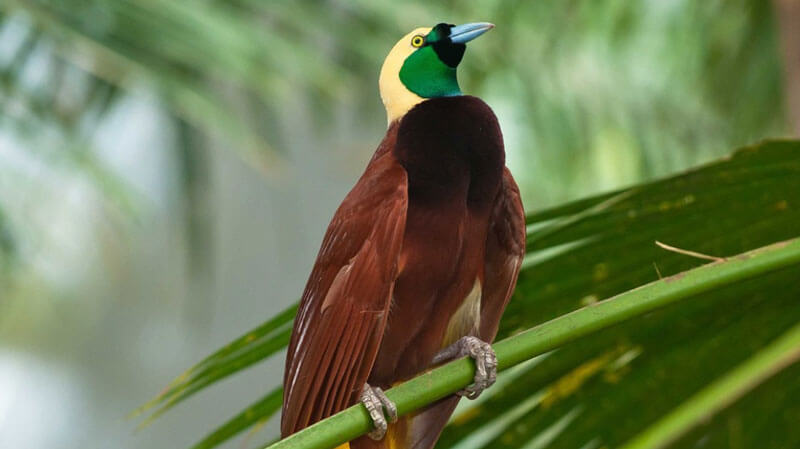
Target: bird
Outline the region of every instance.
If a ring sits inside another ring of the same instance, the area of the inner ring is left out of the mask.
[[[395,44],[384,61],[379,76],[380,95],[387,113],[388,129],[361,177],[339,206],[330,223],[301,298],[287,352],[281,424],[283,438],[359,402],[365,406],[373,422],[373,431],[339,448],[433,448],[461,396],[473,399],[495,382],[497,359],[490,345],[496,335],[500,318],[513,292],[525,251],[525,218],[517,184],[505,164],[504,142],[498,120],[490,107],[478,97],[462,94],[456,72],[469,42],[495,27],[487,22],[456,25],[445,23],[414,29]],[[475,360],[476,370],[473,384],[416,412],[398,418],[396,408],[383,391],[450,360],[467,356]]]

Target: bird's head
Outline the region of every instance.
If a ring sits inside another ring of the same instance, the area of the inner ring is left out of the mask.
[[[380,93],[386,109],[389,123],[399,119],[414,106],[427,99],[439,97],[461,95],[457,80],[456,69],[462,58],[466,48],[466,43],[494,27],[492,23],[471,23],[457,26],[449,24],[441,23],[431,28],[419,28],[404,36],[391,50],[382,67],[379,80]]]

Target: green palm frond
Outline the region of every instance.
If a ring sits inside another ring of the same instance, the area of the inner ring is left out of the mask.
[[[553,435],[548,447],[581,447],[596,440],[611,446],[620,445],[703,387],[727,372],[800,320],[796,293],[791,287],[799,272],[794,267],[705,293],[700,298],[671,306],[564,345],[536,364],[524,365],[513,374],[514,381],[487,393],[481,401],[463,404],[444,433],[438,447],[517,447],[537,439],[554,426],[570,429]],[[731,158],[674,177],[583,200],[529,216],[529,254],[513,298],[501,323],[499,338],[506,337],[652,281],[690,269],[708,262],[654,245],[658,241],[719,257],[726,257],[797,236],[796,224],[800,218],[800,143],[771,142],[737,151]],[[285,344],[289,333],[268,333],[290,328],[291,309],[242,337],[182,376],[147,407],[159,406],[158,415],[189,394],[256,363],[274,352],[275,345]],[[195,447],[212,447],[278,411],[277,389],[225,424]],[[764,410],[778,410],[786,404],[764,405]],[[647,398],[647,409],[640,411],[641,398]],[[526,402],[519,398],[539,398]]]
[[[682,300],[711,292],[717,287],[723,287],[761,277],[770,273],[800,266],[800,239],[792,239],[727,258],[656,281],[562,316],[494,344],[500,372],[596,332],[666,307],[679,304]],[[649,427],[626,446],[641,448],[663,447],[699,423],[706,417],[729,404],[768,378],[797,362],[800,357],[800,322],[755,355],[663,418],[654,426]],[[432,370],[392,388],[385,393],[396,405],[399,416],[408,414],[458,391],[471,383],[475,372],[474,363],[466,357]],[[335,447],[370,431],[372,423],[367,411],[360,403],[271,445],[267,449],[325,449]],[[586,408],[579,405],[549,428],[535,435],[531,440],[522,442],[506,441],[512,447],[538,447],[553,442]],[[577,380],[608,362],[619,362],[619,354],[627,362],[639,355],[611,351],[598,358],[589,361],[576,374]],[[552,393],[560,394],[572,386],[562,385],[561,391],[529,392],[523,403],[529,412],[531,407],[546,406],[552,399]],[[473,431],[471,436],[483,439],[483,443],[492,438],[492,432]],[[474,439],[467,445],[476,446]]]

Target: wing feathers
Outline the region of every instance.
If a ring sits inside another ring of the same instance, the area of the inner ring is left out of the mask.
[[[362,177],[345,199],[331,222],[302,298],[287,356],[283,413],[281,427],[284,437],[355,403],[372,367],[385,326],[394,281],[397,275],[397,260],[402,245],[407,205],[407,181],[405,171],[389,153],[372,161]]]
[[[482,340],[490,342],[494,340],[502,314],[513,292],[525,252],[526,236],[525,216],[517,185],[508,169],[504,168],[503,181],[489,225],[489,232],[487,238],[484,272],[485,278],[483,290],[479,336]]]

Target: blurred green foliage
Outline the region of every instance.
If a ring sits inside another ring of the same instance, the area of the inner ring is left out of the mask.
[[[98,115],[123,94],[116,88],[142,85],[162,98],[169,112],[205,133],[225,135],[234,151],[267,172],[284,152],[285,126],[280,117],[287,104],[308,104],[322,136],[343,107],[377,128],[364,136],[377,141],[381,108],[376,87],[378,68],[391,45],[410,28],[442,21],[492,20],[499,25],[489,38],[471,46],[460,72],[465,91],[485,97],[497,110],[505,127],[512,164],[519,167],[528,204],[539,207],[596,190],[669,173],[725,153],[726,149],[785,132],[779,58],[770,3],[756,0],[643,2],[622,0],[543,2],[507,1],[429,3],[423,2],[355,1],[348,4],[245,0],[205,2],[178,0],[117,1],[7,0],[3,5],[3,25],[23,27],[28,32],[13,58],[2,65],[5,89],[22,100],[23,109],[48,124],[59,123],[73,131],[86,116]],[[18,77],[43,45],[53,61],[40,82],[31,86]],[[65,75],[76,70],[81,73],[82,95],[65,102],[65,91],[77,91]]]
[[[207,247],[209,149],[232,152],[276,183],[303,163],[290,148],[298,116],[308,121],[316,151],[329,151],[339,129],[356,129],[360,147],[374,148],[386,127],[377,90],[378,69],[389,49],[399,37],[414,27],[441,22],[493,21],[498,28],[471,46],[459,72],[463,91],[483,97],[497,112],[505,133],[509,164],[521,185],[527,208],[540,209],[574,198],[662,176],[726,154],[734,147],[788,133],[772,4],[762,0],[654,1],[605,0],[441,2],[391,2],[387,0],[340,2],[237,0],[3,0],[0,4],[0,284],[6,300],[0,303],[0,320],[28,319],[26,297],[46,288],[39,279],[42,259],[36,252],[50,237],[45,227],[53,217],[40,214],[30,203],[59,204],[65,194],[60,187],[68,180],[80,182],[83,194],[102,199],[104,217],[87,220],[77,211],[73,226],[89,232],[135,223],[148,203],[107,165],[96,142],[96,129],[131,97],[152,99],[167,126],[175,130],[173,175],[178,185],[195,298],[205,294],[209,260],[215,256]],[[22,163],[7,163],[9,141],[25,151]],[[540,319],[560,313],[563,302],[540,305]],[[457,441],[457,429],[444,437]],[[33,327],[23,321],[16,329]]]

